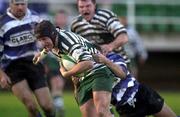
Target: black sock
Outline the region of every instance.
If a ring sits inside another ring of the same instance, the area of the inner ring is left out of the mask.
[[[48,117],[55,117],[55,112],[51,113],[45,113],[45,116]]]
[[[41,113],[39,112],[37,116],[38,117],[42,117]]]

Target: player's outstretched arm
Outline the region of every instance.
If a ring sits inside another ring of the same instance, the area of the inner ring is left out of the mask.
[[[108,44],[105,44],[101,45],[102,53],[105,55],[110,52],[116,49],[117,49],[122,46],[128,42],[128,38],[126,33],[123,33],[121,34],[112,42]]]
[[[91,61],[82,61],[78,63],[73,67],[73,68],[67,71],[68,70],[66,70],[62,67],[60,70],[61,73],[63,77],[67,78],[71,78],[72,76],[76,76],[92,68],[93,66],[93,62]]]
[[[115,73],[117,77],[118,75],[118,77],[123,79],[126,78],[126,73],[122,70],[120,66],[117,65],[103,55],[101,54],[97,54],[93,55],[94,60],[99,63],[102,63],[108,66],[114,73],[114,75]]]

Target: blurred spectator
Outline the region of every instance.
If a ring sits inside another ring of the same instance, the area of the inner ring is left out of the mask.
[[[44,60],[45,62],[47,77],[48,81],[51,91],[51,93],[53,97],[54,104],[56,109],[56,113],[57,117],[64,117],[64,107],[63,96],[64,80],[60,74],[59,69],[59,64],[57,59],[52,55],[48,55]],[[66,11],[64,10],[59,10],[55,15],[55,20],[54,22],[56,26],[61,28],[62,29],[68,30],[67,22],[68,16]]]
[[[142,40],[140,36],[136,30],[132,27],[128,25],[128,22],[126,17],[120,17],[120,22],[125,26],[127,30],[128,38],[129,39],[127,44],[125,44],[125,51],[127,52],[128,56],[131,60],[131,62],[130,69],[133,75],[137,78],[138,74],[138,67],[144,65],[145,61],[147,60],[148,54],[142,42]]]
[[[28,7],[33,10],[39,13],[40,14],[47,14],[48,12],[48,2],[46,0],[43,2],[33,2],[29,3]]]
[[[1,15],[5,13],[8,6],[8,2],[5,0],[0,0],[0,15]]]
[[[42,18],[45,20],[51,20],[52,16],[51,18],[51,15],[49,15],[49,2],[46,0],[42,1],[44,2],[30,2],[28,6],[30,6],[28,7],[38,13],[41,17]]]
[[[68,23],[68,13],[64,10],[62,9],[58,11],[55,15],[55,25],[61,28],[61,29],[68,30],[69,30]]]
[[[64,109],[63,92],[64,84],[64,80],[61,75],[59,71],[59,63],[55,56],[51,54],[47,54],[49,55],[44,58],[45,68],[46,74],[48,82],[51,92],[53,98],[53,102],[56,110],[56,117],[64,117]]]

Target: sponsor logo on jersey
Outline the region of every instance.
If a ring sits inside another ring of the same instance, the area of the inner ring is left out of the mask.
[[[16,46],[26,44],[31,43],[35,41],[35,39],[31,31],[22,31],[24,32],[17,33],[10,36],[10,41],[11,45]]]

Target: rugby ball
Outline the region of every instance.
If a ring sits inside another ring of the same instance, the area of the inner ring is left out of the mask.
[[[71,69],[76,65],[76,61],[75,60],[72,56],[66,55],[61,55],[61,63],[64,67],[66,70],[70,70]]]

